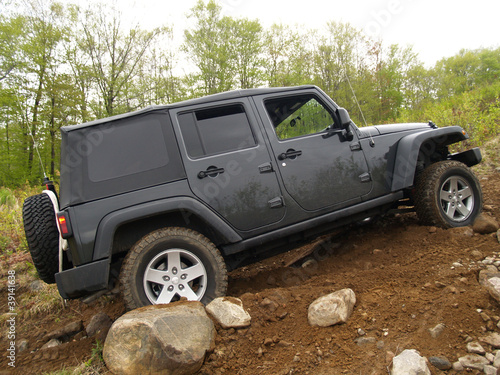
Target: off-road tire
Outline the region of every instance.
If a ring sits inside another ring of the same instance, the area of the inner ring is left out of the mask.
[[[53,204],[50,198],[47,194],[39,194],[27,198],[24,202],[22,211],[24,228],[28,245],[34,265],[41,280],[49,284],[55,283],[55,273],[57,273],[59,268],[59,263],[58,259],[59,253],[59,236]]]
[[[211,241],[199,233],[190,229],[178,227],[169,227],[154,231],[145,236],[134,245],[125,258],[122,265],[119,278],[123,297],[126,306],[129,310],[156,303],[150,299],[152,291],[151,285],[162,289],[167,288],[167,284],[163,285],[148,284],[145,280],[146,272],[154,267],[148,268],[157,257],[165,257],[164,253],[168,251],[176,251],[200,261],[205,271],[206,288],[203,294],[195,298],[205,304],[218,297],[225,295],[227,288],[227,270],[224,260],[219,251]],[[168,265],[169,277],[174,276]],[[179,285],[168,284],[173,289]],[[179,276],[184,274],[180,269]],[[181,296],[176,294],[177,299]],[[179,278],[178,282],[182,283]]]
[[[414,198],[415,202],[415,209],[420,220],[425,225],[433,225],[445,228],[449,228],[472,225],[474,221],[482,210],[482,191],[479,181],[470,169],[462,163],[448,160],[435,163],[426,168],[417,178]],[[454,182],[458,189],[450,188]],[[468,206],[467,210],[462,209],[463,206]],[[453,209],[448,209],[450,204]],[[467,213],[463,215],[462,211]]]

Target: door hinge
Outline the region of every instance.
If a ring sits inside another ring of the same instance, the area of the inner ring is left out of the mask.
[[[271,163],[269,162],[262,164],[258,166],[259,172],[262,173],[266,173],[273,172],[273,168]]]
[[[268,201],[269,208],[277,208],[282,207],[284,206],[284,202],[282,197],[280,196],[275,198],[274,198]]]
[[[357,151],[361,150],[361,144],[358,142],[354,143],[353,142],[350,146],[351,151]]]
[[[364,173],[359,176],[360,181],[364,183],[364,182],[368,182],[372,181],[371,174],[368,172]]]

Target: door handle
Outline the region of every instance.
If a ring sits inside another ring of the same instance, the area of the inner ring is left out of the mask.
[[[300,150],[289,149],[284,153],[279,154],[278,157],[279,160],[284,160],[288,158],[293,160],[294,159],[298,156],[302,155],[302,151]]]
[[[225,171],[224,168],[218,168],[214,166],[211,166],[204,171],[200,171],[197,176],[200,179],[202,179],[208,176],[209,177],[215,177],[219,174],[224,172]]]

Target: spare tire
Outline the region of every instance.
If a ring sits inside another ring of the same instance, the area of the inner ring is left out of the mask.
[[[57,273],[59,268],[59,232],[57,226],[56,217],[53,204],[50,198],[46,193],[41,194],[29,197],[24,201],[22,213],[23,217],[24,228],[28,245],[33,261],[39,275],[40,279],[49,284],[55,283],[55,273]]]

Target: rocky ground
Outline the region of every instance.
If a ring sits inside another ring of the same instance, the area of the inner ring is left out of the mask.
[[[417,349],[422,356],[446,358],[451,364],[474,351],[490,363],[496,355],[495,343],[485,343],[484,337],[500,330],[497,325],[500,320],[500,304],[478,283],[479,271],[500,265],[500,244],[496,233],[479,234],[468,228],[447,230],[419,225],[415,213],[393,215],[359,227],[352,227],[292,251],[234,271],[230,275],[228,295],[240,298],[252,319],[251,327],[237,330],[217,328],[216,348],[207,358],[200,374],[386,374],[394,356],[407,349]],[[16,343],[26,340],[27,349],[17,353],[15,370],[9,369],[6,349],[0,359],[0,370],[17,374],[42,374],[79,366],[80,371],[85,371],[85,363],[99,346],[94,341],[104,338],[102,333],[89,337],[85,330],[61,345],[42,350],[53,332],[73,322],[82,322],[87,329],[92,317],[104,311],[113,321],[126,312],[118,294],[108,294],[89,304],[73,300],[57,314],[38,314],[17,322]],[[325,328],[311,327],[307,319],[308,306],[317,298],[344,288],[353,289],[357,300],[353,314],[345,324]],[[485,215],[500,221],[500,172],[493,171],[481,176],[485,201]],[[442,371],[429,364],[432,374],[450,374],[461,373],[453,369]],[[315,251],[296,265],[287,266],[309,249]],[[4,319],[2,336],[3,348],[7,349],[7,323]],[[0,300],[0,311],[7,311],[7,298]],[[485,373],[479,370],[467,370],[473,374]],[[108,373],[103,367],[98,373]],[[18,293],[28,292],[21,288]]]

